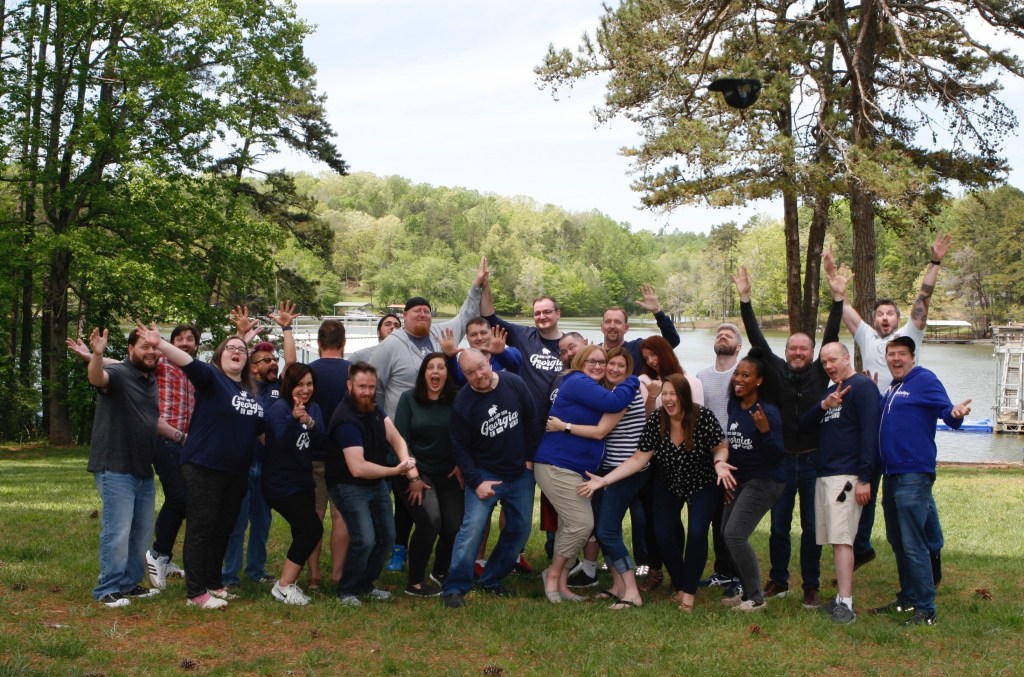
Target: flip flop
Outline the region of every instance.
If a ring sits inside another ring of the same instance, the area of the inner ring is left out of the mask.
[[[615,603],[614,603],[608,607],[611,610],[622,610],[634,608],[638,608],[643,605],[641,605],[627,599],[620,599]]]
[[[620,597],[616,595],[609,589],[601,592],[595,595],[595,599],[602,600],[613,600],[617,603],[620,599]]]

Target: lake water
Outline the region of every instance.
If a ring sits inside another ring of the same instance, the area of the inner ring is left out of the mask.
[[[954,404],[972,398],[972,412],[968,419],[994,418],[993,408],[996,396],[996,364],[991,345],[927,344],[918,350],[918,364],[935,372],[946,388]],[[938,460],[952,462],[1024,462],[1024,435],[950,431],[937,431]],[[694,372],[713,363],[713,331],[699,330],[680,330],[681,343],[675,351],[683,367],[689,372]],[[558,324],[562,329],[578,331],[592,341],[602,341],[598,319],[564,319]],[[633,320],[628,338],[650,335],[658,331],[653,319]],[[768,341],[774,352],[783,355],[786,333],[767,333]],[[841,334],[841,340],[852,352],[853,340],[844,330]]]

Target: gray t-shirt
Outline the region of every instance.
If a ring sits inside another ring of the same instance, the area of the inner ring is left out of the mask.
[[[154,374],[147,374],[138,370],[129,360],[104,367],[109,379],[106,388],[98,390],[96,403],[90,455],[87,470],[94,473],[104,471],[129,474],[144,478],[153,477],[152,464],[157,437],[157,420],[159,416],[158,387]]]
[[[720,372],[712,365],[698,372],[696,376],[703,386],[704,406],[713,412],[723,430],[727,430],[728,424],[728,405],[730,384],[736,365],[734,364],[730,369]]]

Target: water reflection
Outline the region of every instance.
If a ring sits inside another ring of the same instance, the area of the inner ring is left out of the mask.
[[[918,363],[934,371],[945,386],[954,403],[970,398],[973,411],[969,418],[994,418],[993,408],[996,396],[996,366],[992,345],[926,344],[918,353]],[[1024,462],[1024,435],[941,431],[936,434],[939,460],[957,462]],[[709,330],[681,330],[681,342],[676,352],[684,369],[693,373],[713,363],[713,333]],[[590,342],[603,340],[599,329],[600,319],[573,320],[564,318],[560,323],[561,329],[580,331]],[[656,334],[657,327],[648,315],[643,321],[632,317],[628,339]],[[770,333],[766,336],[775,354],[782,355],[786,336],[781,333]],[[853,338],[844,331],[841,335],[842,342],[849,348],[853,348]]]

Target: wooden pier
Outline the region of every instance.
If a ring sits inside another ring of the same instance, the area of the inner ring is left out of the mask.
[[[993,327],[994,351],[997,363],[997,385],[994,428],[996,432],[1024,433],[1024,403],[1021,398],[1024,391],[1024,370],[1022,370],[1022,358],[1024,358],[1024,325],[1016,325]]]

